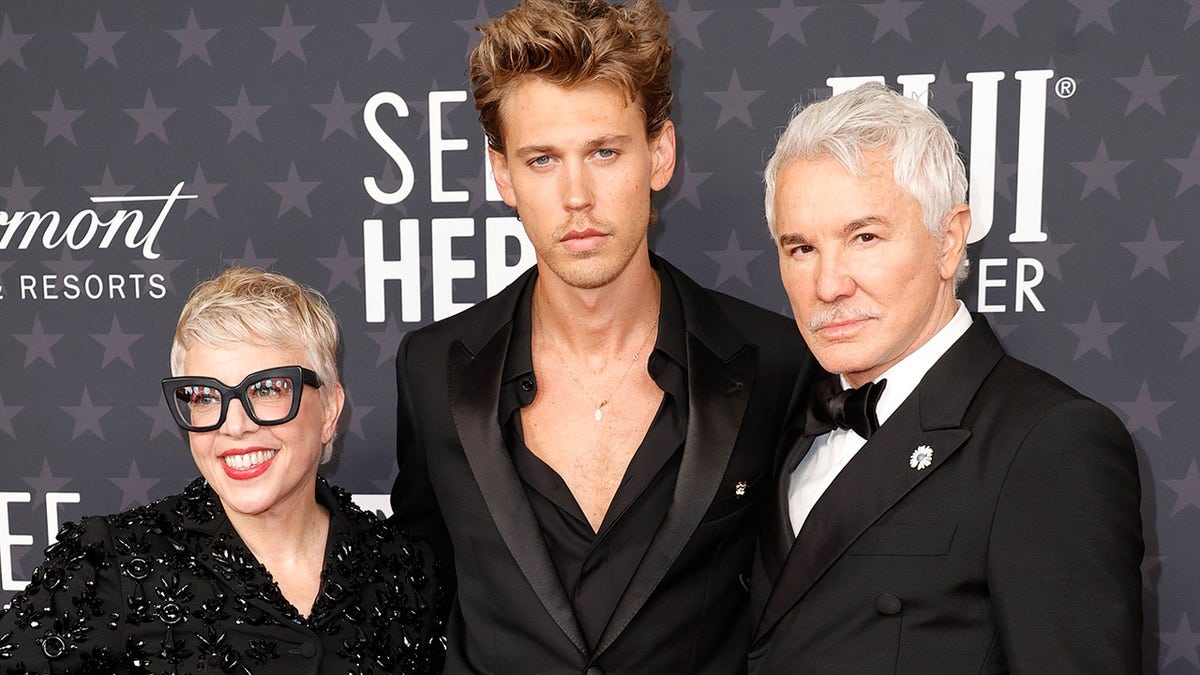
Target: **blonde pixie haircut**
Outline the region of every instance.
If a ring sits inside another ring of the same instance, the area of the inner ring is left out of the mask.
[[[213,348],[252,345],[287,350],[302,350],[323,384],[319,390],[323,403],[328,403],[329,392],[340,382],[337,370],[337,354],[340,334],[338,320],[321,293],[285,276],[255,268],[233,267],[213,278],[200,283],[193,289],[180,315],[172,345],[170,360],[172,375],[181,376],[189,347],[199,343]],[[324,445],[321,461],[325,463],[332,458],[333,440]],[[263,364],[263,368],[292,364]]]

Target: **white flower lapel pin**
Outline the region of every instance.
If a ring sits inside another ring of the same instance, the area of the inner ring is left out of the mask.
[[[931,465],[933,458],[933,449],[927,445],[919,445],[910,457],[909,463],[910,467],[919,471],[925,469]]]

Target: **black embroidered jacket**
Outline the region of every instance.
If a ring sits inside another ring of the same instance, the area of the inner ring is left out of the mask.
[[[0,616],[0,673],[141,674],[326,674],[439,673],[442,665],[445,594],[436,577],[432,552],[424,544],[354,505],[347,493],[318,479],[317,500],[330,511],[330,527],[319,595],[309,617],[303,617],[285,600],[275,582],[247,549],[227,519],[216,496],[203,479],[197,479],[180,494],[122,513],[65,524],[28,586]]]

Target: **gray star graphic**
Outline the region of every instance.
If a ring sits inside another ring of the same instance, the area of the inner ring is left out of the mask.
[[[1183,612],[1179,624],[1175,632],[1170,633],[1162,632],[1157,633],[1158,638],[1167,646],[1167,652],[1161,665],[1163,668],[1180,659],[1184,659],[1195,666],[1200,667],[1200,655],[1197,651],[1197,647],[1200,646],[1200,632],[1194,632],[1191,627],[1187,613]]]
[[[350,418],[347,424],[346,430],[362,440],[367,440],[362,426],[362,420],[375,410],[375,406],[358,406],[354,404],[353,397],[350,390],[346,388],[346,399],[347,407],[351,412]]]
[[[177,108],[164,108],[157,106],[151,91],[147,89],[143,108],[127,108],[123,110],[139,124],[134,144],[138,143],[150,134],[157,136],[165,144],[170,145],[164,126],[164,121],[176,112]]]
[[[124,36],[126,32],[116,31],[107,31],[99,12],[97,12],[92,32],[77,32],[72,34],[87,46],[87,54],[84,69],[88,68],[96,61],[101,58],[107,61],[114,67],[119,67],[114,52],[114,44]]]
[[[43,261],[42,264],[53,273],[60,277],[73,274],[79,276],[89,267],[93,264],[93,261],[85,260],[75,260],[68,247],[64,247],[59,259],[55,261]]]
[[[682,199],[688,201],[698,210],[702,209],[699,193],[699,186],[712,176],[714,172],[694,172],[690,170],[690,165],[685,156],[682,172],[677,173],[677,177],[673,181],[674,185],[670,189],[670,197],[665,208],[670,208]]]
[[[1095,351],[1111,361],[1112,357],[1108,342],[1108,338],[1126,324],[1118,322],[1103,322],[1100,316],[1097,303],[1093,302],[1087,321],[1083,323],[1064,323],[1063,327],[1074,333],[1080,340],[1074,355],[1074,361],[1090,351]]]
[[[1185,31],[1198,21],[1200,21],[1200,0],[1188,0],[1190,7],[1188,16],[1185,21],[1184,27]]]
[[[18,168],[14,167],[13,177],[9,187],[0,187],[0,199],[4,200],[6,210],[10,213],[23,210],[32,210],[31,199],[44,189],[40,186],[26,186]]]
[[[1175,196],[1177,197],[1193,186],[1200,186],[1200,135],[1198,135],[1191,152],[1187,158],[1167,159],[1166,162],[1180,173],[1180,183]]]
[[[1161,563],[1166,557],[1152,556],[1144,556],[1141,565],[1142,586],[1146,590],[1152,593],[1156,592],[1158,584],[1158,580],[1161,575]]]
[[[45,147],[53,140],[60,137],[77,146],[74,135],[72,125],[83,112],[82,110],[67,110],[64,106],[58,90],[55,90],[50,110],[38,111],[32,113],[44,122],[47,127],[43,145]]]
[[[921,7],[924,2],[907,2],[903,0],[886,0],[880,3],[863,4],[862,7],[876,17],[877,24],[872,42],[876,42],[889,32],[894,32],[910,43],[911,39],[907,22],[908,16]]]
[[[473,18],[464,20],[455,20],[454,23],[468,35],[468,41],[466,53],[469,54],[480,42],[482,38],[482,34],[476,28],[485,23],[491,18],[487,10],[484,0],[480,0],[477,6],[476,12]]]
[[[366,332],[367,337],[379,345],[379,352],[376,367],[395,357],[400,343],[407,331],[400,330],[393,315],[389,313],[384,331],[370,331]]]
[[[958,102],[960,98],[969,92],[971,88],[969,84],[962,82],[957,83],[952,80],[946,63],[944,60],[934,83],[930,85],[930,105],[942,114],[943,118],[950,117],[962,124],[963,118],[961,110]]]
[[[177,293],[171,276],[175,269],[181,265],[184,260],[178,259],[166,259],[161,257],[154,260],[134,260],[133,262],[148,276],[155,274],[159,274],[162,276],[163,284],[171,295],[176,295]]]
[[[1165,279],[1170,279],[1166,258],[1169,253],[1184,243],[1183,241],[1164,241],[1160,240],[1156,224],[1152,218],[1144,240],[1135,242],[1122,242],[1121,245],[1133,253],[1137,258],[1130,279],[1136,278],[1140,274],[1149,269],[1153,269],[1161,274]]]
[[[254,250],[252,242],[248,239],[245,246],[243,255],[239,258],[226,259],[227,264],[231,266],[240,266],[270,270],[278,258],[259,258]]]
[[[144,334],[124,333],[121,328],[116,315],[114,314],[109,332],[105,334],[91,334],[91,337],[101,344],[104,348],[101,368],[105,367],[112,361],[119,358],[133,368],[134,364],[130,349],[133,343],[140,339]]]
[[[1172,321],[1171,324],[1186,336],[1186,340],[1181,352],[1180,359],[1181,360],[1200,346],[1200,308],[1198,308],[1195,318],[1190,321]]]
[[[261,30],[266,33],[274,40],[275,44],[272,63],[276,62],[285,55],[291,53],[303,63],[307,62],[301,43],[303,38],[315,27],[314,25],[298,26],[294,24],[289,7],[285,5],[281,23],[275,27],[262,27]]]
[[[336,257],[320,257],[314,258],[332,273],[326,289],[327,294],[343,283],[358,291],[362,292],[358,277],[358,271],[364,267],[364,263],[361,257],[350,256],[345,238],[341,238]]]
[[[1162,438],[1157,417],[1167,409],[1174,405],[1175,401],[1156,401],[1152,399],[1147,384],[1144,380],[1135,401],[1117,401],[1112,403],[1127,415],[1126,427],[1130,433],[1144,428],[1158,437]]]
[[[1048,238],[1046,242],[1014,244],[1014,248],[1027,257],[1035,258],[1042,262],[1045,272],[1061,282],[1063,279],[1060,267],[1060,260],[1063,255],[1074,248],[1076,244],[1055,244]],[[1013,167],[1015,172],[1015,165],[1006,165]]]
[[[1126,116],[1143,105],[1147,105],[1165,116],[1161,95],[1162,90],[1178,77],[1174,75],[1157,75],[1152,68],[1149,53],[1144,59],[1141,69],[1136,76],[1118,77],[1113,78],[1130,92],[1130,99],[1125,112]]]
[[[132,459],[127,477],[110,478],[109,480],[122,491],[122,500],[119,509],[123,511],[135,505],[143,505],[151,503],[148,490],[162,479],[143,477],[141,474],[135,459]]]
[[[670,31],[679,37],[675,41],[676,45],[681,40],[687,40],[699,49],[703,49],[699,29],[699,25],[715,12],[711,10],[692,10],[688,0],[680,0],[675,10],[669,13],[670,17]]]
[[[1121,0],[1067,0],[1077,9],[1081,11],[1073,33],[1077,34],[1086,28],[1090,24],[1094,23],[1105,29],[1110,33],[1114,33],[1110,11],[1113,5]]]
[[[82,393],[80,404],[76,406],[60,406],[62,410],[71,416],[75,421],[72,438],[73,441],[85,432],[91,432],[101,440],[105,439],[100,423],[101,418],[112,410],[112,406],[97,406],[92,403],[89,392],[85,386]]]
[[[762,8],[757,11],[772,22],[772,30],[767,46],[769,47],[784,36],[789,36],[801,45],[807,45],[802,28],[803,21],[816,11],[817,7],[798,7],[794,4],[794,0],[781,0],[779,8]]]
[[[356,114],[365,106],[361,103],[347,103],[344,98],[339,84],[335,82],[335,86],[331,101],[327,104],[312,104],[313,108],[319,112],[325,119],[325,126],[321,141],[323,141],[336,131],[342,131],[353,139],[357,139],[354,121]]]
[[[1014,16],[1016,12],[1027,4],[1029,0],[970,0],[971,4],[985,14],[979,34],[980,39],[996,28],[1002,28],[1015,37],[1019,37]]]
[[[1172,517],[1190,505],[1200,510],[1200,471],[1197,466],[1196,460],[1192,459],[1185,475],[1179,479],[1161,479],[1163,483],[1177,494],[1177,499],[1171,513]]]
[[[714,131],[718,129],[732,119],[736,118],[742,121],[747,127],[754,129],[749,109],[749,105],[764,94],[764,90],[743,90],[735,67],[732,73],[728,88],[722,92],[705,92],[705,95],[720,106],[720,113]]]
[[[52,348],[65,334],[51,334],[44,331],[39,317],[35,314],[30,334],[13,334],[13,337],[25,345],[27,351],[24,363],[26,368],[36,360],[43,360],[52,367],[57,367],[52,352]]]
[[[1086,179],[1080,198],[1081,201],[1097,189],[1101,189],[1120,200],[1116,177],[1119,173],[1130,165],[1132,161],[1109,160],[1105,140],[1101,138],[1094,160],[1088,161],[1070,162],[1071,165],[1085,175]]]
[[[177,438],[181,438],[180,430],[167,406],[166,402],[162,397],[158,397],[158,402],[156,406],[138,406],[140,411],[153,421],[148,441],[152,441],[163,433],[169,432]]]
[[[13,29],[9,17],[5,13],[0,31],[0,67],[11,60],[22,70],[28,72],[23,60],[22,48],[34,36],[30,34],[18,34]]]
[[[262,138],[258,126],[258,119],[271,107],[267,105],[251,105],[248,99],[244,84],[240,89],[239,96],[235,106],[216,106],[219,111],[231,121],[230,131],[227,142],[232,142],[239,134],[246,133],[261,142]]]
[[[190,58],[194,57],[211,66],[212,62],[206,45],[221,29],[203,29],[198,25],[193,8],[189,10],[187,25],[182,29],[166,30],[166,32],[180,44],[180,52],[176,66],[181,65]]]
[[[29,485],[33,494],[33,504],[35,508],[44,504],[46,493],[60,491],[74,479],[54,476],[48,464],[47,460],[43,457],[42,465],[38,476],[28,477],[22,477],[22,481]]]
[[[1060,114],[1065,119],[1070,119],[1070,115],[1067,106],[1068,99],[1061,98],[1060,96],[1055,95],[1047,97],[1047,106]],[[1047,69],[1057,73],[1058,71],[1053,57],[1048,62]]]
[[[189,201],[185,215],[185,219],[189,219],[195,212],[202,209],[211,215],[214,220],[219,219],[214,199],[227,185],[226,183],[213,183],[208,181],[201,166],[197,163],[197,168],[193,179],[186,186],[188,194],[196,194],[198,198]]]
[[[0,396],[0,431],[2,431],[15,440],[16,436],[12,422],[13,418],[23,410],[25,406],[10,406],[5,404],[2,396]]]
[[[368,62],[380,52],[385,50],[391,53],[399,60],[404,60],[401,51],[398,39],[401,34],[413,24],[409,22],[392,22],[385,2],[381,2],[379,14],[374,23],[367,23],[357,24],[359,28],[371,38],[371,44],[367,58]]]
[[[116,184],[111,173],[109,166],[105,164],[100,184],[84,186],[89,196],[126,196],[133,189],[134,185]],[[118,209],[117,202],[94,204],[93,209],[99,214],[106,215],[114,212]]]
[[[381,176],[377,177],[377,184],[382,191],[389,192],[393,192],[400,188],[401,181],[392,162],[389,160],[384,162],[384,167]],[[402,215],[407,215],[407,208],[403,201],[396,204],[386,204],[375,202],[372,208],[372,216],[378,215],[382,211],[389,208],[394,209]]]
[[[308,196],[314,189],[320,185],[320,181],[301,181],[294,162],[292,162],[289,169],[287,180],[282,182],[270,182],[266,184],[282,198],[277,216],[279,218],[292,209],[296,209],[311,218],[311,214],[308,203]]]
[[[762,254],[763,250],[746,250],[741,248],[738,241],[736,230],[731,230],[729,239],[726,249],[719,251],[705,251],[704,253],[719,264],[719,269],[714,286],[718,287],[731,277],[736,277],[748,287],[753,286],[747,269],[748,263]]]

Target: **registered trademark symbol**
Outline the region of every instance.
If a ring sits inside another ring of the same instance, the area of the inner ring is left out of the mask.
[[[1076,93],[1077,87],[1076,81],[1070,77],[1062,77],[1055,83],[1055,92],[1060,98],[1065,99],[1072,97]]]

